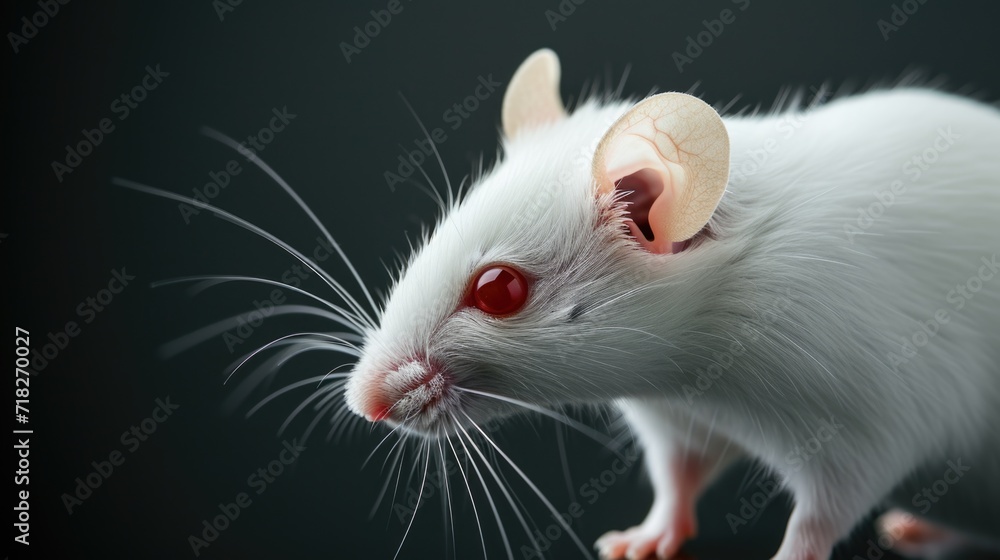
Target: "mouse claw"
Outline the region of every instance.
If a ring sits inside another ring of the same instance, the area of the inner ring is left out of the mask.
[[[935,558],[942,557],[962,549],[970,544],[958,534],[943,527],[935,525],[908,512],[901,510],[890,510],[879,518],[876,522],[877,529],[881,538],[890,543],[893,551],[903,556],[916,558],[921,557]]]
[[[655,558],[659,560],[668,560],[676,555],[685,541],[693,535],[683,531],[678,531],[641,525],[624,531],[613,531],[605,534],[596,541],[595,546],[602,560],[643,560],[649,558]]]

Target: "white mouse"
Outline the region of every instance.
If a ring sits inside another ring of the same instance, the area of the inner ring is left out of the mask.
[[[344,307],[307,292],[295,282],[235,276],[184,278],[209,286],[232,281],[262,282],[310,297],[326,309],[287,304],[280,312],[319,314],[355,333],[298,333],[277,339],[245,357],[240,365],[270,346],[289,345],[245,382],[251,388],[296,353],[321,348],[359,357],[352,372],[329,375],[348,379],[313,392],[290,416],[313,404],[329,412],[343,390],[348,407],[333,416],[334,431],[344,428],[347,410],[419,441],[425,481],[431,455],[455,455],[465,485],[496,483],[517,513],[517,507],[485,453],[503,459],[544,500],[542,494],[481,426],[489,420],[523,412],[541,413],[595,434],[555,410],[566,405],[617,406],[638,438],[655,493],[652,508],[639,526],[600,537],[596,546],[602,558],[670,558],[696,533],[695,503],[716,475],[740,456],[756,460],[789,491],[795,503],[776,560],[822,560],[873,508],[895,506],[878,521],[883,537],[866,554],[876,558],[889,546],[904,554],[929,556],[964,547],[1000,550],[1000,136],[998,107],[929,89],[894,87],[762,114],[725,116],[690,94],[664,93],[638,101],[590,99],[568,115],[559,96],[559,63],[553,52],[542,49],[525,60],[512,79],[502,104],[504,158],[459,201],[450,194],[441,220],[407,262],[381,309],[364,289],[375,318],[314,260],[259,227],[199,200],[121,179],[114,183],[208,210],[279,245],[334,289]],[[273,169],[229,137],[208,132],[267,172],[304,209],[363,288],[361,278],[316,216]],[[232,327],[230,318],[168,344],[176,352]],[[591,554],[547,499],[545,503],[587,558]],[[320,377],[293,383],[262,401],[316,382]]]
[[[652,509],[639,526],[602,536],[596,547],[605,558],[670,558],[695,532],[694,503],[715,475],[739,456],[754,458],[778,477],[795,501],[777,560],[822,560],[874,508],[887,504],[898,508],[879,521],[894,547],[915,554],[962,545],[1000,546],[1000,135],[1000,112],[993,106],[926,88],[888,88],[766,114],[726,117],[690,94],[664,93],[640,101],[590,100],[568,115],[559,96],[559,63],[552,51],[542,49],[528,58],[513,77],[503,103],[503,158],[454,204],[407,262],[370,333],[347,384],[346,399],[352,412],[438,443],[480,459],[467,446],[481,423],[499,416],[572,404],[614,404],[623,412],[640,442],[655,494]],[[817,440],[821,448],[803,456],[801,446]]]

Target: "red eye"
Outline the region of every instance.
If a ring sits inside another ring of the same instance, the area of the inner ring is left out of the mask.
[[[480,272],[473,282],[469,303],[481,310],[492,315],[507,315],[519,310],[526,303],[528,292],[528,285],[522,273],[508,266],[498,265],[489,267]]]

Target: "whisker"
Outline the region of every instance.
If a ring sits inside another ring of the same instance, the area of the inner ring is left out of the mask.
[[[245,398],[265,380],[274,376],[277,372],[277,364],[282,363],[285,357],[296,353],[302,348],[319,342],[315,340],[307,340],[287,339],[272,343],[272,348],[287,345],[292,347],[276,354],[256,367],[253,371],[240,382],[226,400],[226,407],[230,409],[242,402]],[[226,371],[236,367],[238,363],[242,361],[252,354],[252,352],[244,355],[229,365]],[[351,351],[343,351],[350,355]],[[324,345],[330,343],[323,341]]]
[[[327,377],[324,377],[324,380],[317,384],[317,388],[321,386],[323,382],[330,374],[334,374],[337,370],[343,367],[351,366],[356,365],[353,363],[345,363],[332,369],[328,372]]]
[[[337,402],[332,402],[341,392],[331,392],[331,394],[321,400],[314,408],[318,411],[303,433],[303,441],[304,445],[308,441],[309,437],[319,423],[326,414],[335,407],[337,406]]]
[[[487,499],[498,525],[503,543],[509,560],[513,560],[513,554],[507,534],[494,500],[491,494],[483,476],[470,453],[460,433],[456,432],[459,442],[465,451],[466,457],[470,458],[469,464],[474,470],[486,494]],[[457,429],[462,429],[456,417],[452,416],[453,422]]]
[[[305,332],[303,333],[294,333],[280,337],[264,345],[252,352],[235,368],[228,375],[224,384],[228,382],[239,369],[250,360],[259,353],[271,347],[275,344],[287,339],[295,337],[312,336],[319,338],[327,338],[337,343],[342,344],[345,350],[349,349],[357,352],[361,352],[354,345],[342,339],[332,335],[327,335],[323,333],[317,333]],[[330,346],[336,346],[331,343]]]
[[[375,447],[367,457],[361,467],[363,470],[368,463],[376,453],[381,446],[392,436],[396,434],[398,430],[402,427],[402,424],[398,424],[398,425],[390,430]],[[394,444],[393,448],[396,446]]]
[[[568,492],[568,499],[574,500],[574,487],[569,466],[564,431],[566,426],[558,424],[554,424],[558,450],[559,450],[560,462]]]
[[[411,518],[402,538],[401,542],[394,556],[394,560],[398,557],[412,526],[416,516],[417,511],[420,507],[423,494],[425,488],[430,459],[430,448],[429,444],[426,444],[427,453],[425,459],[423,478],[421,482],[420,490],[415,504]]]
[[[159,353],[164,358],[170,358],[219,336],[239,325],[239,320],[245,317],[248,313],[244,312],[217,321],[167,342],[160,346]],[[325,310],[309,306],[295,305],[282,305],[273,307],[272,316],[289,315],[312,315],[330,319],[343,326],[354,327],[338,316]],[[362,338],[353,332],[349,333],[340,332],[334,334],[346,340],[351,339],[355,342],[363,342]]]
[[[514,502],[514,500],[507,487],[502,482],[496,471],[479,448],[472,439],[468,432],[456,420],[456,425],[461,432],[465,435],[468,442],[483,461],[483,465],[491,475],[507,501],[519,522],[520,525],[534,545],[539,557],[544,557],[539,545],[532,536],[530,529],[521,511]]]
[[[285,364],[287,362],[301,354],[312,351],[332,351],[340,353],[346,353],[343,346],[327,342],[323,342],[313,345],[309,345],[299,349],[287,356],[281,357],[283,358],[278,361],[277,368],[282,368]]]
[[[228,282],[251,282],[277,286],[306,296],[320,303],[343,316],[343,319],[350,320],[350,324],[343,324],[353,329],[359,334],[364,334],[364,324],[351,312],[329,301],[303,289],[281,282],[265,278],[237,275],[199,275],[158,281],[151,283],[151,287],[156,288],[177,283],[200,282],[191,288],[192,295],[196,295],[209,288]]]
[[[427,129],[411,105],[401,91],[396,92],[416,121],[428,142],[431,146],[445,181],[447,190],[449,205],[454,206],[454,198],[451,183],[436,144],[431,137]]]
[[[433,202],[438,206],[441,212],[446,212],[448,208],[446,201],[441,196],[438,192],[429,176],[424,169],[422,165],[411,161],[417,169],[418,169],[430,186],[429,188],[414,180],[409,180],[419,189],[430,197]],[[403,153],[406,153],[406,148],[401,144],[397,144],[397,145]]]
[[[456,549],[454,522],[454,514],[452,510],[452,503],[449,479],[447,471],[446,458],[441,441],[441,432],[440,429],[436,440],[438,451],[439,467],[439,476],[443,489],[442,495],[443,519],[448,521],[447,525],[442,524],[446,529],[446,545],[448,541],[447,537],[450,536],[451,546],[450,551],[455,551]]]
[[[394,505],[396,502],[397,496],[403,468],[403,464],[401,461],[397,474],[395,484],[391,501]],[[400,446],[400,453],[401,457],[405,456],[406,448],[405,446]],[[405,438],[401,438],[400,442],[404,441]]]
[[[278,352],[254,368],[248,376],[241,380],[225,399],[223,407],[230,413],[239,405],[258,387],[268,378],[272,381],[276,374],[275,365],[284,356],[295,351],[305,343],[300,340],[289,339],[273,344],[272,349],[281,346],[291,346]],[[246,358],[251,353],[246,353],[231,364],[227,370],[236,366],[238,362]],[[269,388],[270,381],[266,384]]]
[[[551,503],[530,479],[468,415],[463,412],[463,414],[471,424],[500,455],[533,491],[553,515],[555,519],[563,528],[583,553],[585,557],[592,560],[592,556],[589,550],[583,543],[565,520]]]
[[[346,385],[346,380],[341,380],[322,391],[315,391],[294,409],[290,415],[286,419],[279,428],[278,433],[280,436],[299,413],[307,407],[312,402],[318,399],[322,396],[329,398],[334,397],[345,389]]]
[[[288,183],[266,163],[254,153],[247,150],[243,150],[241,145],[228,136],[214,129],[204,126],[200,131],[207,136],[226,145],[246,157],[272,178],[298,205],[305,212],[335,250],[342,261],[346,265],[364,294],[373,311],[377,313],[379,309],[362,279],[353,264],[323,224]]]
[[[327,435],[326,439],[328,442],[333,441],[338,441],[343,434],[348,431],[352,424],[359,424],[363,419],[357,415],[351,414],[348,408],[345,406],[338,410],[331,420],[331,428]]]
[[[353,297],[334,279],[313,261],[291,246],[265,230],[243,219],[217,207],[188,197],[132,181],[116,177],[111,180],[113,184],[141,192],[189,204],[211,212],[217,217],[239,226],[269,241],[293,256],[313,272],[319,275],[329,287],[363,319],[366,325],[374,328],[374,321]]]
[[[521,498],[518,493],[514,491],[514,486],[511,484],[496,458],[495,451],[490,447],[486,449],[490,456],[491,462],[496,468],[496,473],[504,485],[511,490],[511,495],[526,517],[527,522],[538,531],[541,533],[540,529]],[[515,505],[512,503],[512,507]]]
[[[392,478],[390,475],[386,480],[382,487],[368,516],[369,522],[373,519],[379,508],[390,484],[392,482]],[[389,456],[386,457],[386,463],[390,457],[394,457],[393,465],[390,468],[390,472],[396,469],[396,466],[402,454],[402,452],[393,455],[391,449]],[[384,471],[385,463],[383,463],[382,471]]]
[[[469,481],[456,450],[453,445],[450,438],[446,437],[445,439],[455,458],[458,467],[468,492],[481,542],[484,560],[488,560],[488,555],[486,549],[485,539],[478,511]]]
[[[613,99],[620,99],[620,97],[627,79],[630,73],[631,69],[631,64],[627,64],[624,70],[621,78],[619,83],[617,87],[613,93]]]
[[[600,433],[586,425],[567,416],[527,402],[512,398],[467,388],[463,387],[454,386],[455,390],[494,399],[527,409],[528,410],[541,414],[575,429],[603,446],[608,447],[612,440],[605,434]]]
[[[292,383],[279,390],[274,392],[262,400],[249,411],[246,414],[247,419],[267,404],[280,396],[298,388],[308,385],[324,378],[326,376],[316,376],[307,379]],[[343,374],[344,377],[350,374]]]
[[[384,471],[385,465],[389,458],[397,448],[401,449],[403,448],[402,443],[407,440],[405,433],[400,432],[400,434],[395,443],[390,448],[386,458],[383,462],[380,472]],[[395,431],[395,429],[392,430]]]

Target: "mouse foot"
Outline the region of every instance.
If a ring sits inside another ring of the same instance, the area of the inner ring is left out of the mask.
[[[875,523],[880,536],[879,544],[886,543],[896,552],[907,557],[937,558],[964,547],[967,543],[959,534],[946,528],[941,527],[902,510],[891,510],[879,518]]]
[[[611,531],[599,538],[594,545],[603,560],[642,560],[648,558],[655,558],[659,560],[666,560],[672,558],[677,554],[684,542],[695,536],[696,531],[694,517],[677,518],[672,522],[666,521],[665,516],[649,516],[643,524],[623,531]]]

